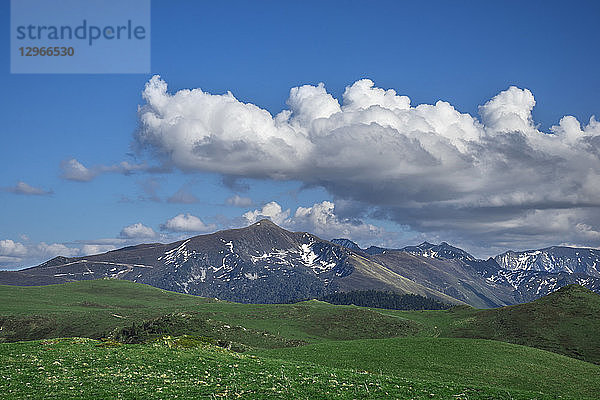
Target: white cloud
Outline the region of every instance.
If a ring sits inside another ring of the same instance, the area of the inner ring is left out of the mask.
[[[62,172],[62,176],[64,179],[83,182],[92,180],[97,174],[93,172],[86,167],[77,160],[75,159],[70,159],[68,160],[63,160],[60,165]]]
[[[293,215],[289,209],[285,210],[276,202],[267,203],[262,208],[247,212],[243,216],[244,221],[249,224],[255,223],[264,217],[285,228],[295,231],[307,231],[328,240],[335,238],[347,238],[365,245],[389,243],[396,238],[395,232],[386,232],[383,228],[357,220],[342,218],[335,214],[335,203],[328,201],[313,204],[311,207],[298,207]]]
[[[0,256],[21,257],[27,255],[27,250],[25,246],[21,243],[12,241],[14,240],[6,239],[8,240],[0,240]]]
[[[479,107],[479,112],[485,127],[488,132],[514,132],[535,133],[535,128],[531,113],[536,103],[533,94],[527,89],[523,90],[513,86],[507,90],[502,92],[489,101],[484,105]]]
[[[157,236],[156,232],[150,227],[144,225],[139,222],[125,227],[121,230],[120,235],[121,238],[134,239],[153,238]]]
[[[117,249],[117,247],[113,245],[90,244],[84,244],[81,248],[81,255],[90,255],[108,252],[109,251]]]
[[[68,247],[64,244],[56,243],[48,244],[44,242],[41,242],[35,246],[36,253],[35,256],[40,258],[47,259],[59,256],[72,257],[80,255],[80,249]]]
[[[298,207],[291,222],[296,229],[305,230],[328,239],[337,238],[349,238],[359,242],[376,238],[381,238],[385,232],[382,228],[356,220],[343,219],[337,216],[334,212],[335,207],[334,203],[327,201],[315,204],[311,207]]]
[[[251,224],[256,222],[264,218],[268,218],[276,224],[284,226],[289,225],[286,221],[290,214],[290,209],[284,211],[278,203],[273,201],[266,204],[260,209],[258,209],[244,213],[242,217],[247,223]]]
[[[59,255],[69,257],[80,255],[80,249],[71,247],[58,243],[53,243],[49,244],[45,242],[24,244],[8,239],[4,240],[0,240],[0,262],[12,266],[23,266],[32,264],[50,259]]]
[[[248,207],[252,205],[253,203],[251,198],[247,197],[243,197],[236,194],[236,195],[230,197],[226,199],[226,204],[238,207]]]
[[[212,224],[207,225],[199,218],[195,216],[188,213],[189,214],[180,214],[168,220],[162,225],[161,224],[161,229],[173,232],[204,232],[214,230],[216,229],[216,225]]]
[[[114,165],[99,165],[89,168],[84,165],[76,159],[68,159],[62,161],[60,165],[62,178],[69,180],[83,182],[87,182],[92,180],[98,176],[105,173],[117,173],[125,175],[128,175],[136,171],[142,171],[150,169],[146,164],[132,164],[126,161],[123,161]]]
[[[240,102],[232,94],[214,95],[196,89],[167,93],[167,84],[155,75],[142,92],[146,103],[139,110],[140,127],[135,141],[167,166],[174,166],[186,171],[211,171],[235,178],[250,178],[295,180],[324,187],[337,200],[352,201],[362,206],[363,213],[373,212],[375,216],[392,220],[420,232],[445,236],[450,240],[495,244],[498,236],[506,243],[518,245],[526,236],[539,243],[541,239],[560,242],[586,236],[589,244],[600,244],[593,233],[600,229],[600,124],[593,118],[583,125],[573,117],[566,116],[548,132],[542,132],[531,116],[536,101],[530,90],[511,87],[497,95],[479,108],[481,119],[458,111],[446,101],[411,106],[409,98],[374,86],[370,80],[359,80],[344,90],[341,104],[326,91],[324,85],[296,87],[290,90],[287,109],[274,116],[253,104]],[[569,209],[569,238],[558,225],[549,226],[546,220],[528,218],[533,212],[553,209],[557,215]],[[583,223],[590,229],[576,228]],[[504,228],[516,223],[519,227]]]
[[[40,188],[34,187],[24,182],[20,181],[14,186],[12,187],[5,188],[6,191],[16,194],[25,195],[46,195],[53,194],[53,190],[45,190]]]
[[[151,229],[140,224],[141,227],[135,224],[125,228],[123,233],[132,235],[132,237],[124,238],[109,238],[90,240],[83,240],[70,243],[52,243],[40,242],[24,243],[16,242],[10,239],[0,240],[0,267],[11,268],[20,268],[34,265],[38,265],[56,256],[75,257],[88,255],[102,253],[126,246],[137,244],[150,237]],[[168,242],[179,239],[166,236],[160,238]]]

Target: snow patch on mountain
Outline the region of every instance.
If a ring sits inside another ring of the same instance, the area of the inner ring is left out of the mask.
[[[575,248],[555,246],[544,249],[523,251],[519,252],[509,251],[495,257],[495,259],[502,268],[513,271],[523,270],[532,271],[540,271],[554,273],[564,272],[572,274],[577,273],[585,274],[596,277],[600,277],[600,250],[595,249]]]
[[[188,250],[186,246],[190,241],[192,239],[188,239],[177,247],[173,249],[166,251],[163,256],[159,257],[158,260],[163,260],[165,265],[171,265],[176,267],[188,261],[188,260],[193,253]]]
[[[300,253],[302,260],[306,266],[312,266],[318,257],[312,250],[310,244],[302,244],[301,247],[301,253]]]

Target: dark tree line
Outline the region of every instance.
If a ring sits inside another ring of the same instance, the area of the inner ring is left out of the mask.
[[[419,295],[411,294],[407,294],[401,295],[397,293],[373,290],[366,290],[364,291],[355,291],[334,293],[320,298],[320,300],[333,304],[342,305],[352,305],[367,307],[403,310],[440,310],[448,308],[452,306],[440,301]]]

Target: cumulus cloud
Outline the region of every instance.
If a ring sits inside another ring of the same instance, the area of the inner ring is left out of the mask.
[[[226,204],[238,207],[242,207],[242,208],[251,206],[253,203],[251,198],[247,197],[243,197],[236,194],[236,195],[230,197],[226,199]]]
[[[27,250],[25,246],[21,243],[12,241],[14,240],[6,239],[8,240],[0,240],[0,256],[17,257],[21,257],[27,255]]]
[[[5,188],[5,191],[21,195],[48,195],[53,194],[53,190],[45,190],[40,188],[34,187],[24,182],[20,181],[14,186],[12,187]]]
[[[68,180],[82,182],[87,182],[92,180],[98,176],[105,173],[117,173],[127,175],[137,171],[149,170],[149,167],[145,164],[132,164],[126,161],[123,161],[114,165],[99,165],[89,168],[84,165],[76,159],[68,159],[62,161],[60,165],[62,178]]]
[[[386,234],[391,235],[392,234],[377,226],[360,221],[356,219],[343,219],[334,213],[335,205],[329,201],[314,204],[312,207],[298,207],[292,219],[292,223],[296,230],[309,231],[329,239],[342,237],[343,238],[349,238],[360,243],[372,242],[375,238],[379,244]]]
[[[459,111],[445,101],[413,106],[407,96],[398,95],[394,90],[377,88],[371,80],[362,79],[347,87],[340,102],[327,92],[323,84],[291,88],[287,103],[289,108],[274,116],[254,104],[239,102],[232,93],[215,95],[196,89],[169,93],[165,82],[156,75],[147,83],[143,93],[145,104],[140,107],[136,143],[166,165],[186,171],[208,171],[222,174],[230,179],[249,178],[292,180],[324,187],[335,199],[353,202],[363,215],[389,219],[420,232],[446,236],[450,240],[494,245],[502,242],[519,248],[524,240],[535,243],[586,240],[589,245],[600,245],[594,233],[600,229],[600,124],[593,117],[584,125],[567,115],[547,132],[540,131],[532,116],[535,100],[530,90],[510,87],[479,107],[480,118]],[[565,228],[536,215],[559,217],[570,224]],[[257,212],[276,213],[276,206]]]
[[[51,258],[58,255],[67,256],[75,256],[79,254],[80,250],[77,248],[72,248],[60,243],[53,243],[49,244],[45,242],[41,242],[36,244],[29,244],[27,245],[8,239],[6,240],[0,240],[0,255],[18,258]]]
[[[293,214],[290,209],[284,210],[278,203],[273,201],[264,205],[262,208],[246,212],[242,217],[247,224],[252,224],[263,218],[267,218],[284,228],[296,231],[306,231],[317,235],[325,239],[346,238],[353,240],[365,246],[373,244],[381,245],[397,238],[395,232],[387,232],[382,228],[356,219],[342,218],[335,214],[335,203],[328,201],[316,203],[309,207],[298,207]]]
[[[243,214],[243,218],[247,223],[251,224],[256,222],[262,219],[267,218],[279,225],[284,226],[288,226],[288,218],[290,215],[290,209],[284,211],[278,203],[273,201],[266,204],[260,209],[249,211]]]
[[[181,239],[178,237],[173,237],[166,235],[154,236],[152,229],[141,224],[135,224],[125,227],[121,233],[121,237],[115,238],[105,238],[89,240],[79,240],[74,242],[64,243],[29,242],[29,238],[25,235],[23,235],[25,243],[19,242],[9,239],[0,240],[0,268],[6,268],[10,269],[21,268],[34,265],[38,265],[48,260],[57,256],[74,257],[103,253],[127,246],[138,244],[150,238],[154,240],[159,239],[166,242],[170,242]]]
[[[58,243],[49,243],[44,242],[36,243],[28,243],[24,244],[10,239],[0,240],[0,266],[12,268],[33,265],[38,263],[60,255],[70,257],[80,255],[80,249],[71,247]]]
[[[189,214],[180,214],[168,220],[162,225],[161,224],[161,229],[168,231],[175,232],[204,232],[214,230],[216,229],[216,225],[212,224],[206,224],[199,218],[195,216],[188,213]]]
[[[121,238],[130,239],[136,239],[153,238],[157,236],[156,232],[150,227],[144,225],[139,222],[125,227],[121,230],[120,235]]]
[[[40,242],[35,248],[37,252],[36,256],[46,259],[47,258],[52,258],[60,255],[61,256],[71,257],[76,256],[80,254],[80,249],[76,248],[67,247],[66,245],[58,243],[54,243],[48,244],[44,242]]]
[[[65,179],[70,180],[84,182],[92,180],[98,174],[93,172],[82,164],[76,159],[70,159],[68,160],[63,160],[60,165],[62,172],[61,176]]]
[[[109,251],[117,249],[117,247],[113,245],[90,244],[84,244],[81,248],[81,255],[90,255],[108,252]]]

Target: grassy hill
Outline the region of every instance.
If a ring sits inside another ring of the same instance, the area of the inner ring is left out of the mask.
[[[416,323],[366,309],[349,306],[334,306],[327,303],[313,300],[294,304],[279,304],[249,305],[208,299],[161,290],[149,286],[121,280],[96,280],[38,287],[0,286],[0,341],[28,340],[48,338],[77,336],[99,338],[107,336],[112,330],[144,324],[170,314],[185,313],[195,320],[198,324],[181,324],[175,321],[170,333],[179,335],[188,333],[201,334],[208,336],[221,335],[225,327],[243,327],[250,331],[241,331],[239,339],[244,344],[251,332],[267,332],[282,340],[317,341],[325,339],[345,340],[350,339],[391,337],[416,334],[419,329]],[[201,322],[207,322],[202,329]]]
[[[494,339],[543,349],[600,364],[600,300],[600,295],[578,285],[569,285],[549,295],[529,303],[495,309],[474,311],[472,316],[461,324],[455,324],[452,328],[451,336]]]
[[[410,380],[421,380],[431,382],[440,382],[479,387],[501,387],[511,393],[515,391],[532,391],[558,395],[586,398],[595,398],[600,389],[600,366],[584,362],[538,349],[489,340],[452,338],[408,337],[385,339],[327,342],[292,348],[265,350],[254,353],[259,355],[359,370],[365,370],[375,373],[403,377]]]
[[[534,391],[507,390],[485,386],[468,385],[456,382],[439,382],[321,365],[303,362],[280,360],[235,353],[209,346],[191,347],[177,347],[177,340],[167,340],[162,343],[142,345],[126,345],[107,347],[92,339],[73,338],[67,339],[0,344],[0,361],[4,367],[1,373],[0,388],[4,399],[66,399],[132,398],[149,399],[182,398],[233,399],[355,399],[359,398],[382,399],[430,399],[493,400],[558,399],[557,395],[541,394]],[[585,398],[582,392],[574,391],[571,396],[562,396],[561,399]]]
[[[184,309],[193,308],[215,300],[179,294],[128,281],[112,280],[94,280],[47,286],[24,287],[0,285],[0,326],[0,341],[75,336],[97,338],[103,336],[106,331],[123,325],[125,321],[140,321]]]
[[[490,339],[533,347],[550,351],[594,363],[600,364],[600,319],[596,318],[600,311],[600,295],[578,285],[568,285],[549,295],[529,303],[492,309],[479,310],[466,306],[456,306],[448,310],[436,311],[412,311],[378,310],[383,314],[413,321],[419,328],[419,336],[458,338]]]
[[[238,304],[169,292],[148,286],[120,280],[97,280],[41,287],[0,286],[0,341],[82,336],[95,339],[109,336],[121,342],[100,342],[89,339],[57,340],[0,344],[0,361],[6,366],[0,390],[16,398],[44,385],[50,385],[59,399],[83,389],[82,398],[114,397],[115,382],[125,387],[126,392],[139,397],[160,398],[159,393],[188,397],[205,393],[220,393],[233,398],[235,393],[251,398],[283,398],[288,391],[295,398],[438,398],[490,399],[503,398],[593,398],[600,390],[600,366],[533,348],[546,346],[555,352],[568,354],[569,349],[577,349],[573,356],[594,361],[599,347],[593,333],[598,331],[598,295],[576,287],[567,288],[533,303],[491,310],[478,310],[465,306],[435,311],[398,311],[334,305],[314,300],[291,304]],[[531,347],[473,338],[491,338],[507,342],[520,340]],[[168,347],[180,340],[194,344],[193,348]],[[240,354],[224,350],[212,344],[245,352]],[[94,375],[100,380],[97,386],[92,385]],[[183,335],[191,335],[191,339],[176,339]],[[234,368],[233,364],[244,365],[243,370]],[[244,383],[256,379],[260,384]]]

